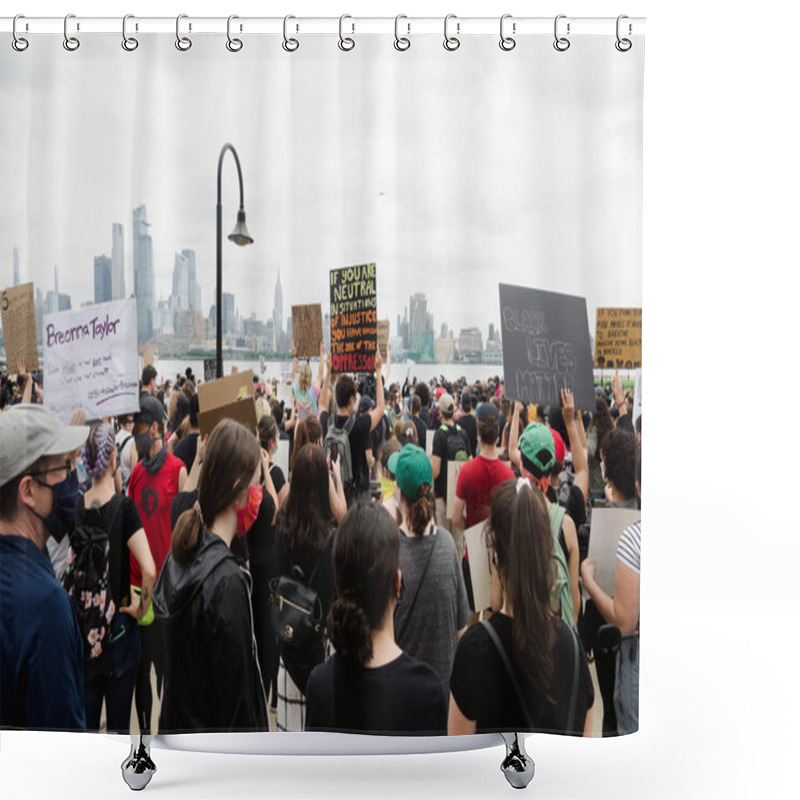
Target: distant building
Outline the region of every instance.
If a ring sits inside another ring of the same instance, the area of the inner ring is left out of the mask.
[[[278,272],[274,296],[273,321],[276,340],[279,340],[283,332],[283,313],[282,309],[283,305],[282,288],[280,278],[280,268],[278,268]]]
[[[112,299],[123,299],[125,295],[124,252],[124,232],[122,223],[112,223],[112,230],[111,280],[112,288]]]
[[[133,211],[133,249],[134,293],[137,299],[137,311],[138,337],[139,343],[150,342],[154,336],[155,284],[153,258],[152,239],[148,232],[150,225],[147,221],[146,208],[143,204]]]
[[[434,349],[435,361],[438,363],[451,363],[454,361],[455,353],[455,343],[453,339],[445,338],[441,338],[435,341]]]
[[[232,335],[236,333],[236,323],[235,298],[232,293],[223,292],[222,315],[222,329],[223,335]]]
[[[458,349],[460,357],[464,360],[480,360],[482,355],[483,347],[482,335],[479,328],[475,327],[470,327],[461,329],[458,340]]]
[[[19,254],[18,247],[14,245],[13,250],[13,286],[18,286],[20,283],[20,277]]]
[[[94,257],[94,304],[110,302],[113,298],[112,287],[112,259],[104,255]]]

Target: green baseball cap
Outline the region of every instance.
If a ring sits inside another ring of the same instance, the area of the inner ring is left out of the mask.
[[[528,425],[519,440],[519,448],[523,457],[540,471],[542,475],[548,475],[554,466],[556,459],[553,435],[548,427],[539,423],[533,422]]]
[[[421,448],[412,444],[406,444],[401,451],[392,454],[388,460],[387,465],[390,472],[395,475],[397,484],[405,496],[412,500],[416,499],[421,484],[433,484],[432,470],[430,461],[425,451]]]

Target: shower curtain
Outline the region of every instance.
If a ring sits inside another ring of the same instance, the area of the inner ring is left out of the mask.
[[[461,35],[455,20],[441,33],[361,33],[333,20],[328,33],[304,35],[288,20],[282,35],[250,35],[229,21],[229,33],[189,34],[180,48],[173,33],[109,33],[32,34],[24,51],[2,44],[0,147],[0,285],[4,290],[30,283],[42,365],[43,402],[62,415],[81,405],[91,419],[90,399],[61,384],[53,369],[58,331],[85,324],[95,303],[135,304],[135,320],[117,346],[135,354],[133,367],[119,367],[135,380],[146,363],[172,381],[188,367],[206,380],[250,369],[262,383],[287,384],[302,306],[319,306],[323,347],[356,375],[373,369],[379,327],[386,331],[390,366],[383,375],[402,405],[404,383],[425,382],[437,404],[442,388],[482,385],[511,421],[514,399],[534,404],[544,414],[560,405],[562,388],[572,389],[581,424],[596,412],[596,394],[641,419],[642,110],[644,38],[622,47],[611,20],[603,35],[520,35],[503,41],[497,34]],[[638,622],[606,667],[631,691],[630,670],[638,671]],[[349,294],[362,304],[339,307],[330,286],[342,267]],[[573,528],[582,556],[594,560],[588,519]],[[606,542],[605,595],[613,596],[617,551]],[[597,696],[592,706],[612,717],[614,698]],[[601,487],[594,513],[615,511]],[[581,612],[581,651],[598,645],[583,633]],[[567,441],[554,449],[565,466]],[[596,623],[610,622],[596,601]],[[592,733],[604,731],[599,710]],[[220,200],[222,249],[217,248]],[[4,320],[6,354],[12,352]]]

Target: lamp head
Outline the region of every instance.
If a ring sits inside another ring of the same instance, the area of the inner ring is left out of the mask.
[[[244,246],[253,243],[253,238],[248,232],[245,220],[245,212],[243,208],[240,208],[237,215],[237,222],[235,227],[231,234],[228,237],[231,241],[240,246]]]

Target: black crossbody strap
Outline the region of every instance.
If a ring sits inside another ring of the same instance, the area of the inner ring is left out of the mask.
[[[576,633],[570,626],[566,626],[570,631],[573,644],[574,655],[573,678],[572,690],[569,715],[568,720],[568,732],[575,733],[575,717],[577,709],[577,703],[579,679],[579,662],[580,650]]]
[[[519,704],[525,715],[526,725],[531,731],[535,729],[534,723],[531,717],[529,709],[511,664],[501,641],[498,635],[488,620],[482,620],[481,623],[488,634],[496,649],[505,667],[509,678],[516,693]]]

